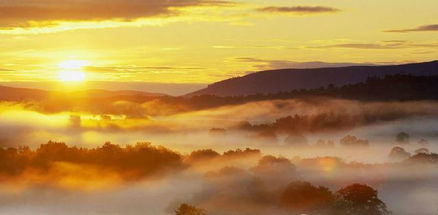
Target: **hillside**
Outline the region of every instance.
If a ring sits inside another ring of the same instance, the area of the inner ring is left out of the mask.
[[[65,93],[28,89],[1,87],[0,101],[5,101],[24,102],[31,101],[38,105],[38,107],[47,112],[57,112],[69,110],[80,110],[86,112],[95,112],[101,110],[118,113],[119,109],[135,111],[143,111],[142,107],[148,107],[146,111],[148,115],[166,115],[190,111],[199,110],[229,105],[243,104],[249,102],[269,100],[319,98],[323,97],[328,98],[333,98],[348,99],[366,101],[404,101],[427,100],[438,100],[438,75],[434,76],[390,75],[383,77],[369,77],[363,82],[354,84],[350,84],[339,87],[331,86],[312,89],[308,89],[294,90],[286,92],[266,94],[257,94],[245,96],[224,97],[220,96],[204,95],[188,97],[156,96],[145,93],[134,91],[103,91],[99,90],[87,91],[80,91]],[[114,107],[114,102],[127,101],[139,104],[149,103],[139,108],[129,109],[137,106],[124,106],[122,102],[120,106]]]
[[[331,68],[301,69],[290,69],[272,70],[257,72],[241,77],[234,78],[211,84],[207,88],[188,94],[187,96],[207,95],[224,96],[242,96],[258,94],[273,94],[283,92],[288,92],[299,89],[314,89],[331,85],[338,87],[350,84],[354,84],[364,82],[370,77],[382,77],[390,75],[401,74],[417,76],[425,76],[438,75],[438,61],[430,62],[384,66],[358,66]]]
[[[89,90],[67,91],[51,91],[35,89],[20,88],[0,86],[0,101],[36,101],[49,99],[58,98],[65,100],[74,99],[116,99],[122,97],[135,99],[142,98],[154,98],[162,96],[166,96],[163,94],[151,93],[140,91],[123,90],[123,91],[96,90]]]

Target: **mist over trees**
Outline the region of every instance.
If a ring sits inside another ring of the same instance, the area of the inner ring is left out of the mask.
[[[340,140],[340,145],[350,147],[360,147],[369,146],[369,142],[368,140],[360,139],[355,136],[348,135],[344,137]]]
[[[405,144],[409,144],[410,142],[410,135],[408,133],[404,132],[401,132],[397,134],[396,139],[396,143],[399,144],[403,145]]]
[[[352,215],[384,215],[390,213],[387,208],[385,203],[379,199],[377,190],[374,189],[366,185],[358,184],[353,184],[339,190],[335,193],[336,199],[335,206],[335,210],[341,214]]]
[[[69,92],[68,96],[62,93],[37,90],[23,89],[8,89],[12,93],[4,93],[0,99],[2,101],[21,103],[37,111],[44,113],[57,113],[74,110],[88,113],[106,115],[111,114],[115,115],[122,114],[138,117],[171,115],[173,114],[219,107],[229,105],[236,105],[250,102],[274,100],[316,98],[327,97],[325,98],[347,99],[363,101],[403,101],[438,100],[438,89],[436,83],[438,80],[438,76],[413,76],[400,74],[381,77],[371,77],[360,83],[341,86],[330,86],[313,89],[301,89],[285,92],[258,94],[243,96],[236,96],[224,97],[208,95],[201,95],[176,97],[161,95],[156,95],[128,94],[121,92],[113,92],[113,94],[109,91],[88,93],[86,92]]]
[[[294,212],[301,213],[314,213],[318,214],[328,210],[333,204],[335,200],[335,197],[331,191],[327,188],[320,186],[314,186],[308,182],[296,181],[289,184],[282,193],[280,202],[281,206]]]
[[[392,148],[390,154],[389,153],[389,158],[393,160],[398,160],[398,161],[406,159],[410,157],[411,155],[411,153],[407,152],[404,148],[397,146],[396,146]]]
[[[32,150],[28,147],[8,148],[0,148],[0,174],[18,175],[24,172],[28,169],[33,169],[43,171],[49,171],[53,164],[63,162],[71,163],[81,165],[90,165],[122,173],[121,175],[127,180],[160,174],[170,170],[177,171],[185,168],[181,155],[166,148],[158,146],[153,146],[149,143],[137,143],[136,145],[123,147],[108,142],[100,147],[90,149],[71,146],[61,142],[54,142],[50,141],[46,144],[42,144],[36,150]]]
[[[378,197],[378,191],[369,186],[362,184],[352,184],[342,188],[333,193],[329,188],[321,186],[317,186],[305,181],[293,181],[289,183],[284,187],[278,190],[271,190],[266,188],[264,182],[255,180],[249,183],[244,192],[239,188],[235,189],[233,193],[218,191],[217,196],[213,193],[203,194],[203,199],[198,201],[200,208],[184,203],[179,206],[175,212],[175,215],[196,215],[219,214],[249,214],[257,209],[240,209],[239,204],[255,207],[278,207],[277,212],[272,213],[285,214],[295,214],[342,215],[386,215],[391,214],[385,203]],[[202,209],[202,205],[209,207],[209,213]],[[228,202],[227,200],[222,201],[221,198],[230,198]],[[229,184],[226,186],[236,186],[236,184]],[[265,213],[253,212],[251,213],[260,214]],[[230,175],[235,173],[226,173]]]
[[[203,209],[197,208],[193,206],[186,204],[181,204],[175,212],[175,215],[207,215]]]
[[[378,198],[378,192],[374,189],[366,185],[358,184],[349,185],[333,193],[327,187],[315,186],[307,182],[297,181],[289,184],[283,192],[281,196],[281,205],[286,208],[298,213],[323,214],[328,214],[333,215],[337,214],[354,215],[384,215],[389,213],[384,202]]]
[[[96,148],[80,148],[57,142],[51,141],[35,149],[27,147],[7,148],[0,148],[0,181],[4,183],[25,183],[29,186],[47,186],[62,190],[67,188],[82,189],[93,189],[107,183],[134,183],[142,180],[168,178],[188,170],[205,169],[202,177],[203,183],[201,190],[194,193],[193,198],[187,198],[171,212],[180,215],[213,215],[226,213],[243,214],[263,214],[262,211],[270,211],[277,214],[358,215],[389,215],[389,210],[374,187],[360,183],[351,183],[338,187],[321,186],[317,183],[307,181],[304,172],[316,172],[320,175],[326,171],[378,171],[382,168],[389,170],[402,168],[418,164],[427,164],[434,165],[438,164],[438,155],[421,149],[411,156],[397,157],[400,162],[383,164],[369,164],[345,161],[336,157],[294,158],[292,161],[282,156],[265,155],[258,149],[243,149],[227,150],[221,153],[209,148],[197,150],[184,154],[159,146],[154,146],[149,143],[139,143],[135,145],[119,146],[108,142]],[[404,149],[397,146],[394,151],[406,153]],[[36,180],[28,185],[28,181]]]

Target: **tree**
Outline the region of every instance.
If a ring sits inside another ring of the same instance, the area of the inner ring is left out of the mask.
[[[358,184],[353,184],[341,189],[335,193],[336,197],[335,209],[338,213],[346,215],[383,215],[390,214],[386,207],[386,204],[378,198],[378,191],[366,185]]]
[[[393,147],[389,155],[389,158],[396,161],[399,160],[404,160],[410,157],[412,155],[403,148],[398,146],[394,146],[396,147]]]
[[[325,140],[320,139],[313,145],[320,148],[333,148],[334,146],[334,142],[330,140],[327,141]]]
[[[430,151],[426,148],[420,148],[416,150],[415,149],[415,154],[428,154],[429,152]]]
[[[288,135],[284,142],[287,144],[291,145],[300,146],[307,146],[308,144],[307,138],[304,135],[297,133],[296,134],[292,134]]]
[[[206,215],[205,211],[202,209],[197,208],[193,206],[186,204],[182,204],[177,208],[179,209],[175,210],[175,215]]]
[[[290,180],[296,178],[297,174],[295,165],[291,163],[288,159],[281,157],[278,158],[270,155],[262,157],[259,161],[258,164],[251,169],[254,174],[260,179],[265,182],[274,186],[285,184]],[[280,175],[283,177],[278,177]]]
[[[303,213],[316,212],[324,210],[330,208],[334,201],[334,196],[328,188],[320,186],[318,187],[314,186],[308,182],[298,181],[289,184],[284,191],[281,196],[280,202],[281,206],[287,209],[297,212]]]
[[[209,134],[215,136],[224,136],[226,133],[226,129],[222,128],[212,128],[209,130]]]
[[[188,157],[189,161],[203,161],[213,159],[219,157],[220,155],[219,153],[211,149],[200,149],[202,150],[197,150],[192,152]]]
[[[427,154],[425,153],[418,153],[405,160],[406,163],[411,164],[438,164],[438,154],[432,153]]]
[[[343,146],[354,146],[352,147],[358,146],[362,147],[363,146],[367,146],[369,145],[369,141],[364,139],[359,139],[358,137],[350,135],[347,135],[340,140],[340,144]]]
[[[396,143],[401,144],[409,144],[410,140],[410,135],[408,133],[404,132],[401,132],[397,134],[396,139]]]
[[[429,144],[429,141],[425,139],[420,139],[418,142],[419,145],[423,145],[424,146]]]

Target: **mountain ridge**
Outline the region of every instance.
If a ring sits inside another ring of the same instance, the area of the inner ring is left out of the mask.
[[[243,96],[257,94],[266,94],[284,92],[301,89],[313,89],[321,87],[325,87],[330,85],[337,86],[360,83],[364,81],[369,77],[379,77],[398,74],[421,76],[425,76],[438,75],[438,60],[426,62],[396,65],[374,66],[356,66],[301,69],[283,69],[259,71],[244,76],[227,79],[209,85],[205,88],[186,95],[187,96],[207,95],[224,96]]]

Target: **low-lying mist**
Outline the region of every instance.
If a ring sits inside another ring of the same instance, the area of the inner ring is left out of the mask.
[[[221,151],[236,147],[255,147],[276,155],[286,153],[301,156],[339,156],[345,159],[370,162],[385,161],[386,155],[396,141],[396,136],[401,132],[409,133],[410,151],[422,147],[424,142],[429,142],[428,148],[434,149],[436,145],[438,117],[438,103],[432,102],[365,102],[331,99],[298,99],[296,100],[280,100],[256,102],[238,105],[234,105],[162,116],[152,115],[131,115],[133,108],[126,107],[118,111],[124,114],[103,111],[99,114],[88,112],[65,111],[50,114],[37,111],[33,105],[17,103],[1,103],[0,108],[0,141],[3,146],[18,146],[23,145],[35,147],[50,140],[64,142],[80,147],[95,147],[107,141],[122,145],[140,142],[151,142],[184,152],[207,147]],[[347,147],[339,142],[348,135],[355,137],[348,146],[354,145],[362,140],[372,147]],[[374,155],[368,157],[364,150]]]
[[[210,214],[289,214],[300,213],[331,214],[365,214],[361,213],[343,213],[345,209],[339,206],[338,202],[346,201],[342,190],[346,189],[350,192],[366,192],[365,198],[379,198],[375,205],[382,213],[374,212],[370,214],[383,214],[387,210],[399,214],[433,214],[436,210],[436,199],[438,154],[426,152],[418,152],[397,161],[374,164],[355,162],[349,162],[337,157],[320,157],[306,158],[269,155],[258,149],[233,149],[221,153],[208,148],[187,153],[183,153],[147,143],[139,143],[122,147],[108,143],[96,148],[80,148],[57,142],[48,142],[33,150],[25,147],[2,149],[0,153],[0,180],[2,185],[0,213],[13,214],[51,214],[55,213],[70,214],[170,214],[180,203],[188,203],[204,209]],[[411,203],[415,203],[419,207],[411,208]],[[307,196],[304,200],[301,195]]]
[[[393,214],[436,214],[438,198],[437,150],[438,103],[425,101],[411,102],[368,102],[334,99],[304,99],[263,101],[198,110],[187,107],[176,107],[160,104],[125,102],[121,101],[109,104],[94,105],[88,108],[45,111],[35,103],[0,103],[0,110],[0,178],[2,190],[0,194],[0,214],[172,214],[180,204],[185,203],[204,209],[208,215],[249,214],[332,214],[343,208],[338,205],[345,200],[344,192],[364,189],[370,192],[374,189],[378,191],[378,197]],[[303,192],[309,192],[309,199],[318,199],[322,201],[301,202],[307,207],[298,207],[295,203]],[[170,111],[173,107],[179,111]]]

